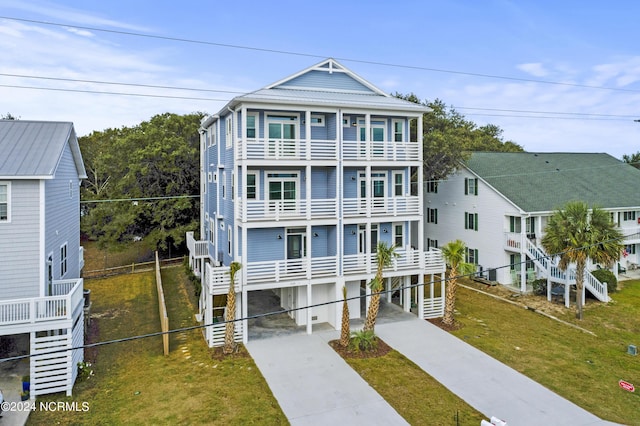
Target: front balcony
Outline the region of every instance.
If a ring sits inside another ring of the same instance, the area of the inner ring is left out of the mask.
[[[269,220],[278,221],[282,220],[303,219],[337,218],[338,214],[338,201],[334,198],[330,199],[311,199],[308,204],[306,199],[290,200],[249,200],[245,203],[240,198],[236,203],[241,220],[245,222],[250,221]]]
[[[5,326],[11,327],[56,321],[67,320],[71,323],[73,319],[73,314],[76,310],[83,302],[83,278],[76,279],[53,281],[50,296],[7,300],[0,301],[0,327]]]
[[[420,157],[420,145],[415,142],[370,141],[369,142],[359,141],[343,141],[343,159],[357,161],[419,161]]]
[[[343,217],[360,217],[365,216],[369,217],[388,216],[419,215],[420,211],[419,196],[398,196],[394,197],[351,198],[343,199]]]
[[[187,246],[190,256],[196,259],[208,258],[208,242],[195,240],[193,231],[191,231],[186,233],[186,242]]]
[[[519,252],[521,251],[522,241],[522,233],[506,232],[504,234],[504,249],[508,251]]]
[[[420,269],[425,270],[425,273],[440,273],[445,271],[445,263],[440,250],[432,248],[428,251],[422,252],[413,249],[407,250],[396,250],[398,257],[394,258],[391,265],[383,270],[386,272],[393,272]],[[345,276],[351,275],[370,274],[376,273],[377,267],[377,257],[375,253],[359,254],[345,255],[343,262],[343,270]]]

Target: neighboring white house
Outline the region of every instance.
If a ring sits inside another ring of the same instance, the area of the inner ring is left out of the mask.
[[[80,238],[79,184],[86,175],[73,123],[18,120],[0,120],[0,227],[0,336],[30,334],[30,361],[31,399],[38,395],[65,391],[70,396],[77,373],[77,363],[83,360],[83,349],[64,351],[65,349],[83,345],[83,281],[80,275],[84,262]]]
[[[548,261],[540,243],[549,217],[569,201],[582,201],[610,212],[612,221],[616,223],[625,237],[626,249],[617,264],[622,268],[637,268],[640,254],[640,170],[603,153],[484,153],[473,153],[467,164],[444,181],[424,183],[425,210],[425,246],[438,247],[452,240],[461,239],[468,247],[466,260],[477,265],[487,278],[527,292],[527,284],[536,278],[548,278],[552,283],[565,284],[565,300],[571,284],[575,284],[574,270],[567,275],[557,268],[554,261]],[[606,286],[599,282],[587,271],[585,287],[600,300],[608,300]],[[596,269],[593,264],[586,269]],[[619,267],[612,270],[617,274]]]
[[[194,240],[192,232],[187,235],[191,261],[195,271],[203,275],[203,289],[200,304],[200,316],[207,325],[223,315],[214,302],[214,296],[226,294],[229,286],[228,267],[234,260],[244,265],[238,274],[238,318],[247,318],[249,297],[261,297],[259,290],[273,290],[284,309],[294,309],[289,315],[310,334],[314,324],[327,323],[336,328],[340,327],[341,303],[344,285],[350,298],[371,290],[365,285],[375,274],[377,241],[396,245],[399,256],[385,272],[387,288],[404,287],[396,301],[407,311],[412,310],[421,318],[441,315],[443,304],[428,285],[426,298],[423,286],[410,288],[410,284],[423,283],[425,274],[444,274],[444,264],[439,249],[424,250],[421,237],[423,225],[422,202],[422,116],[427,108],[386,94],[333,59],[328,59],[261,89],[235,98],[217,114],[204,118],[201,128],[201,241]],[[221,344],[224,324],[207,328],[206,338],[211,346]],[[364,315],[357,299],[348,303],[352,319]],[[247,340],[247,321],[243,322],[238,335]],[[419,136],[411,135],[412,121]],[[299,309],[315,304],[322,304],[308,309]]]

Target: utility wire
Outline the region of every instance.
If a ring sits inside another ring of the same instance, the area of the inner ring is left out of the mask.
[[[328,55],[323,55],[266,48],[208,41],[169,36],[154,35],[136,32],[67,24],[56,22],[37,20],[4,16],[0,16],[1,19],[52,26],[73,28],[115,34],[186,43],[263,52],[303,57],[319,58],[324,59]],[[393,63],[357,59],[342,57],[336,57],[337,60],[372,65],[425,71],[467,76],[544,84],[551,85],[575,87],[602,90],[636,93],[640,93],[640,90],[636,89],[621,88],[591,85],[525,78],[513,77],[482,73],[477,73],[462,71]]]
[[[47,354],[61,353],[79,349],[87,349],[117,343],[132,341],[141,339],[206,328],[218,324],[225,324],[228,322],[238,322],[246,320],[261,318],[282,313],[290,313],[302,310],[335,304],[342,303],[345,299],[341,299],[304,306],[296,308],[284,309],[272,312],[252,315],[230,321],[222,321],[214,323],[186,327],[182,327],[164,332],[163,331],[98,342],[47,352]],[[438,280],[434,279],[427,283],[419,283],[381,291],[381,295],[394,292],[426,285],[433,285],[444,282],[477,276],[479,272],[475,271],[467,274],[460,274],[453,277],[444,277]],[[555,257],[575,251],[585,250],[591,247],[599,245],[608,242],[623,240],[630,237],[638,236],[640,233],[635,233],[607,240],[594,243],[577,248],[569,249],[559,253],[543,256],[537,259],[546,259],[550,261]],[[516,262],[484,270],[482,273],[525,264],[529,261],[524,260],[520,262]],[[0,363],[30,358],[38,355],[26,354],[12,357],[0,358]],[[365,299],[372,296],[373,294],[348,297],[346,301]]]

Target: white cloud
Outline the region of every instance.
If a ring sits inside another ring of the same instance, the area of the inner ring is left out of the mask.
[[[549,71],[545,69],[542,63],[527,63],[523,64],[520,64],[515,67],[535,77],[544,77],[549,75]]]
[[[72,33],[82,36],[88,37],[92,37],[95,35],[94,34],[87,30],[80,29],[71,27],[65,27],[66,30]]]

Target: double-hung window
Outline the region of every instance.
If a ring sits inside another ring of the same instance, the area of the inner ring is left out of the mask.
[[[60,248],[60,276],[63,277],[66,273],[68,269],[67,254],[68,249],[67,247],[67,243],[64,243]]]
[[[10,221],[10,183],[6,183],[0,182],[0,222],[6,222]]]
[[[226,130],[225,132],[226,148],[231,148],[233,145],[233,121],[232,116],[228,116],[225,121],[225,126]]]
[[[394,244],[397,248],[402,249],[404,246],[404,228],[403,224],[395,224],[393,225],[394,233]]]
[[[465,195],[478,195],[478,179],[476,178],[465,178]]]
[[[403,180],[404,176],[403,172],[399,171],[394,171],[393,174],[394,196],[402,196],[404,192],[404,184]]]
[[[636,220],[636,211],[624,211],[623,214],[623,220],[626,221],[632,221]]]
[[[434,208],[427,208],[427,223],[431,223],[436,224],[438,223],[438,209]]]
[[[465,262],[468,263],[476,265],[478,264],[478,249],[472,249],[467,247],[466,249],[465,247]]]
[[[478,229],[478,214],[476,213],[471,213],[465,212],[465,229],[468,229],[477,231]]]
[[[438,181],[436,180],[431,180],[426,183],[427,191],[427,193],[437,193],[438,191]]]
[[[392,120],[393,141],[396,142],[403,142],[404,140],[404,124],[403,120]]]
[[[253,171],[248,171],[246,178],[246,198],[250,200],[254,200],[258,199],[258,176],[257,172]]]
[[[255,140],[258,136],[258,113],[247,113],[246,124],[246,138],[250,140]]]

